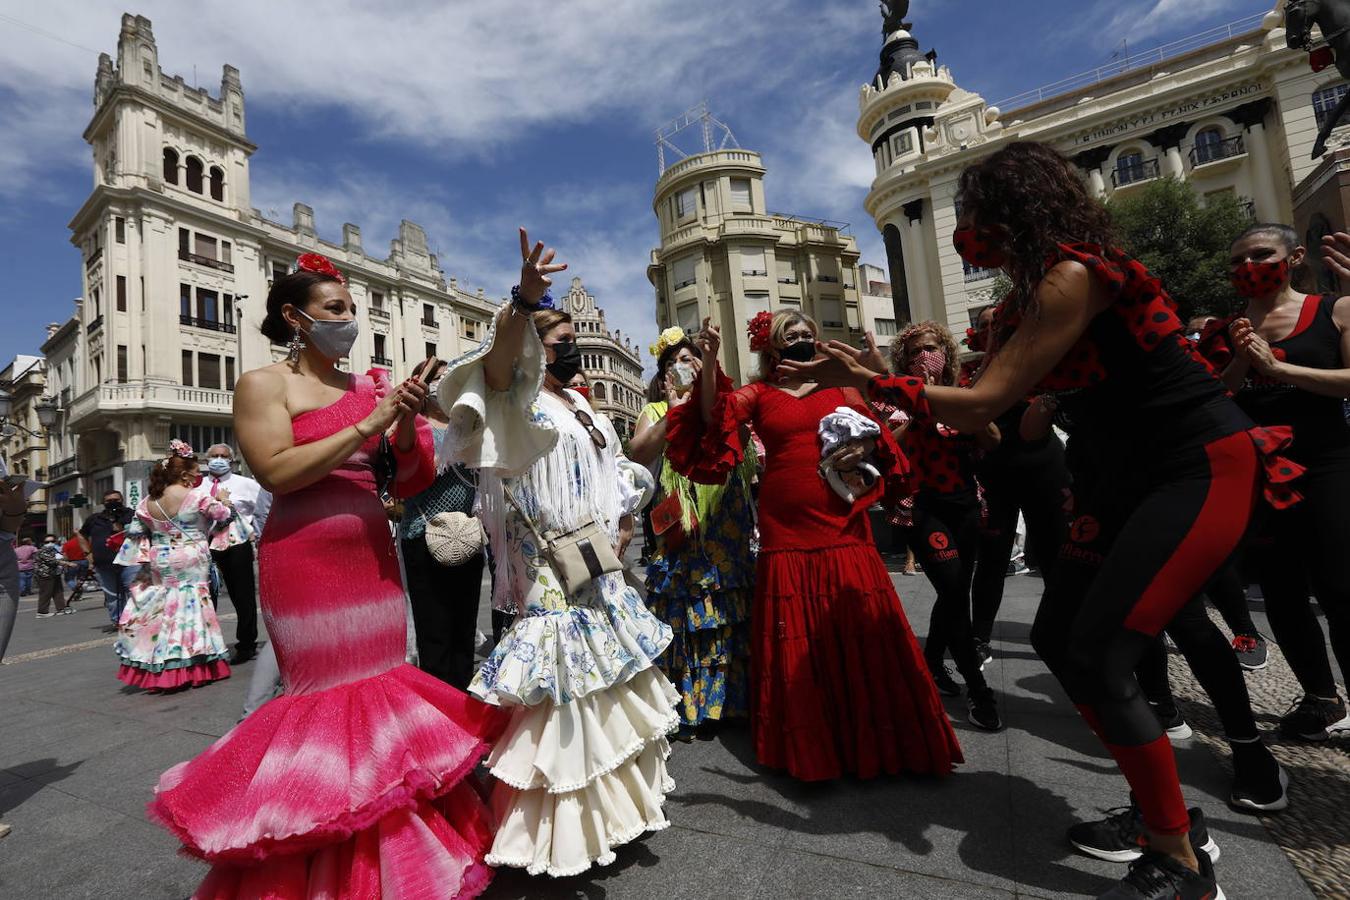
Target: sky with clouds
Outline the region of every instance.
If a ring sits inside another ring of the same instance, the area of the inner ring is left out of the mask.
[[[80,289],[80,262],[66,226],[93,183],[90,152],[80,135],[90,118],[98,51],[114,55],[123,9],[151,18],[163,70],[217,90],[223,62],[241,69],[249,136],[260,147],[251,162],[252,202],[267,216],[288,223],[294,201],[314,206],[319,235],[339,243],[343,221],[361,225],[367,253],[382,256],[403,217],[423,225],[447,275],[499,297],[510,287],[518,260],[517,224],[551,243],[596,296],[611,324],[646,341],[655,329],[652,291],[644,272],[658,235],[650,197],[658,172],[653,130],[705,98],[743,146],[763,153],[770,210],[850,222],[866,261],[884,264],[877,232],[861,205],[874,174],[870,151],[854,132],[859,88],[876,70],[881,20],[875,0],[415,0],[394,4],[244,0],[206,6],[151,0],[136,3],[0,0],[0,115],[5,137],[0,146],[0,366],[19,353],[37,353],[47,322],[65,320]],[[935,47],[960,84],[992,102],[1107,64],[1125,41],[1131,54],[1271,9],[1274,0],[914,0],[909,13],[922,48]]]

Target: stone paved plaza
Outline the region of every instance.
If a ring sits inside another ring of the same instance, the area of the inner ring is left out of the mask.
[[[960,702],[949,700],[967,762],[947,780],[900,778],[805,785],[758,769],[744,727],[730,729],[713,741],[676,745],[670,768],[678,786],[669,801],[670,828],[623,849],[613,866],[557,882],[502,870],[486,896],[498,898],[902,897],[962,898],[1094,896],[1120,875],[1122,868],[1073,854],[1063,838],[1067,825],[1125,801],[1125,785],[1028,645],[1028,632],[1041,581],[1026,576],[1011,578],[988,675],[1002,697],[1007,730],[989,735],[967,726]],[[234,724],[250,672],[247,665],[225,683],[167,696],[142,695],[117,681],[105,616],[97,599],[81,599],[79,615],[36,621],[31,598],[23,604],[8,663],[0,668],[0,819],[15,829],[0,845],[0,898],[185,898],[204,872],[202,865],[177,854],[174,840],[144,819],[143,806],[160,771],[200,751]],[[1176,690],[1199,733],[1177,753],[1189,803],[1204,807],[1221,850],[1220,881],[1229,898],[1294,898],[1314,896],[1347,896],[1350,883],[1338,877],[1350,848],[1350,783],[1345,746],[1276,747],[1294,777],[1295,810],[1270,822],[1231,812],[1224,802],[1228,779],[1207,711],[1191,703],[1193,684],[1179,678]],[[1291,690],[1288,670],[1278,658],[1268,670],[1247,676],[1268,728]],[[933,593],[924,579],[896,577],[917,632],[925,631]],[[233,634],[233,615],[223,625]]]

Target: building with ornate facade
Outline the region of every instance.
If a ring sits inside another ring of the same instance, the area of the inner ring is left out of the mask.
[[[386,256],[366,252],[359,227],[344,223],[340,244],[318,237],[312,208],[296,202],[289,224],[269,220],[250,204],[250,158],[256,149],[247,136],[244,94],[238,69],[225,65],[216,97],[161,71],[150,21],[141,16],[123,15],[115,62],[107,53],[99,57],[93,96],[94,114],[83,134],[93,153],[93,190],[70,224],[72,241],[81,252],[84,292],[73,319],[54,332],[45,352],[61,372],[52,385],[62,398],[62,426],[69,432],[53,460],[54,496],[94,495],[107,487],[135,488],[176,435],[201,450],[217,440],[232,444],[232,392],[239,373],[279,360],[285,349],[271,344],[258,330],[271,280],[289,270],[298,254],[312,251],[328,255],[345,274],[360,317],[361,335],[347,367],[356,371],[383,366],[398,380],[429,354],[451,359],[482,340],[497,304],[478,291],[467,292],[446,276],[421,227],[404,220]]]
[[[1334,69],[1313,74],[1306,53],[1286,48],[1281,1],[1273,10],[1013,99],[1000,108],[961,86],[933,52],[923,53],[907,26],[886,34],[876,78],[860,90],[857,132],[873,153],[877,174],[864,204],[884,237],[897,321],[937,318],[959,335],[988,301],[994,271],[970,267],[954,251],[950,239],[958,216],[955,191],[962,170],[1013,140],[1034,140],[1050,144],[1074,161],[1094,194],[1102,199],[1121,196],[1161,177],[1188,180],[1201,195],[1235,194],[1260,221],[1295,222],[1293,189],[1318,166],[1308,155],[1322,120],[1348,88]],[[1321,234],[1305,222],[1300,225],[1313,248]]]
[[[653,208],[659,223],[660,246],[652,252],[647,276],[655,289],[657,329],[678,325],[688,332],[698,331],[709,316],[721,327],[723,366],[733,380],[742,383],[755,376],[756,359],[749,349],[745,323],[759,312],[790,308],[803,310],[821,325],[823,339],[855,340],[862,330],[857,287],[858,248],[844,224],[809,220],[767,212],[762,181],[765,170],[759,153],[737,148],[694,154],[665,169],[656,183]]]
[[[0,420],[0,458],[4,459],[10,474],[21,475],[40,481],[45,478],[49,459],[49,435],[45,426],[39,421],[37,408],[47,394],[46,363],[44,359],[33,355],[18,355],[0,371],[0,390],[7,398],[9,409]],[[30,499],[27,520],[23,527],[25,536],[34,536],[34,532],[50,527],[47,523],[48,504],[45,492],[39,491]]]
[[[590,400],[593,408],[609,417],[620,435],[626,440],[631,437],[640,411],[645,403],[646,385],[643,380],[643,367],[639,351],[630,336],[626,337],[619,331],[611,332],[606,323],[604,311],[596,305],[596,299],[585,288],[580,277],[572,277],[568,293],[557,304],[572,316],[578,347],[582,355],[583,369],[591,388]]]

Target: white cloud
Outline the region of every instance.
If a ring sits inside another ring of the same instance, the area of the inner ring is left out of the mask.
[[[1140,42],[1166,34],[1187,34],[1194,30],[1189,23],[1222,13],[1229,12],[1236,16],[1254,12],[1250,0],[1142,0],[1127,5],[1122,10],[1117,2],[1102,5],[1101,10],[1112,10],[1113,15],[1108,26],[1098,32],[1099,41],[1105,45],[1118,46],[1121,40]]]

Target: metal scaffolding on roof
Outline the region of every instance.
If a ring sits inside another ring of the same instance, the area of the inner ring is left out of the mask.
[[[739,149],[739,144],[729,126],[712,116],[706,99],[656,130],[655,141],[657,147],[659,175],[666,170],[666,150],[676,154],[677,161],[695,154],[687,151],[677,143],[680,136],[696,126],[700,129],[701,147],[696,153],[706,153],[724,149],[729,146]]]

